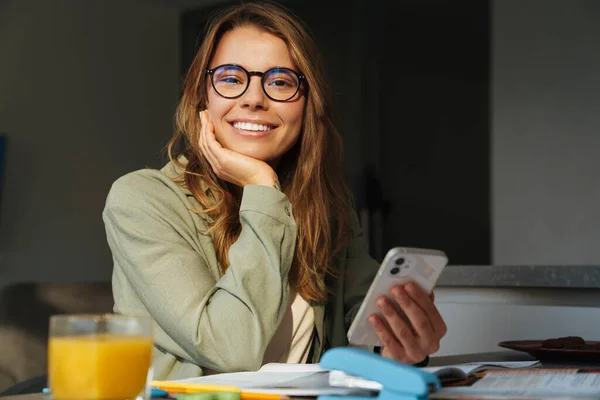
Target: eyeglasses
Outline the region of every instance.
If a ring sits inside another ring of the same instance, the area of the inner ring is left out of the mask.
[[[228,99],[234,99],[243,95],[249,87],[251,76],[259,76],[261,79],[261,85],[266,96],[272,100],[280,102],[288,101],[294,97],[298,91],[302,81],[306,78],[291,69],[278,67],[270,69],[264,72],[252,71],[248,71],[239,65],[231,64],[225,64],[206,71],[206,74],[211,75],[211,80],[214,90],[221,96]]]

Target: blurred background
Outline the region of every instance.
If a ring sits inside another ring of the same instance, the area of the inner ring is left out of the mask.
[[[391,246],[438,248],[447,252],[451,265],[600,265],[600,156],[600,2],[592,0],[281,0],[308,23],[321,49],[334,93],[335,116],[345,141],[345,173],[369,240],[369,252],[379,260]],[[185,0],[0,0],[0,132],[6,144],[0,148],[0,251],[0,288],[23,283],[110,282],[112,262],[100,215],[111,183],[123,174],[148,166],[158,168],[166,161],[163,150],[172,132],[172,120],[183,74],[194,55],[208,14],[228,1]]]
[[[462,0],[288,1],[280,1],[306,20],[322,50],[335,98],[335,116],[345,141],[345,172],[365,228],[369,232],[371,253],[379,260],[391,246],[439,247],[448,253],[451,264],[597,264],[600,260],[600,206],[599,162],[600,134],[600,52],[600,2],[581,0]],[[165,160],[163,149],[172,131],[172,118],[184,72],[194,55],[207,15],[226,1],[192,0],[52,0],[0,0],[0,131],[6,138],[0,221],[0,282],[36,280],[105,280],[111,276],[111,259],[100,214],[111,183],[123,174],[147,166],[160,168]]]

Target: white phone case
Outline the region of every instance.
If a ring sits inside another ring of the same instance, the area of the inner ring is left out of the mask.
[[[397,304],[391,297],[390,291],[393,286],[406,284],[411,281],[416,282],[428,293],[432,291],[438,278],[448,261],[447,257],[444,252],[437,250],[395,247],[388,251],[350,328],[347,336],[351,345],[381,346],[377,335],[368,321],[368,317],[373,314],[379,315],[385,324],[385,320],[376,304],[377,298],[384,295],[391,299],[393,304]]]

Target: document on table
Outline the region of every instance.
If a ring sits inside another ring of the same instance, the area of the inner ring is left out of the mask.
[[[467,387],[450,387],[442,389],[442,393],[491,394],[505,396],[546,396],[550,397],[559,396],[567,396],[572,397],[583,396],[600,397],[600,373],[550,374],[524,374],[489,374],[484,377],[471,386]]]
[[[437,375],[442,381],[447,380],[466,379],[470,376],[479,372],[493,370],[526,370],[532,368],[536,368],[540,366],[539,361],[533,361],[503,362],[498,362],[467,363],[435,367],[424,367],[423,370]]]
[[[182,380],[176,382],[228,386],[234,386],[246,392],[275,393],[292,396],[345,395],[371,394],[382,389],[381,383],[374,381],[349,375],[341,371],[323,369],[317,364],[294,364],[272,363],[263,366],[260,370],[253,372],[226,373]],[[436,368],[424,368],[424,370],[441,376],[465,377],[469,374],[482,369],[497,368],[508,369],[533,367],[538,362],[496,363],[491,362],[455,365]]]
[[[363,389],[331,386],[329,382],[329,375],[330,371],[322,368],[317,364],[285,364],[274,363],[264,365],[259,371],[250,372],[225,373],[175,381],[181,383],[193,383],[226,386],[234,386],[246,392],[274,393],[283,395],[294,396],[344,395],[367,395],[372,393]]]

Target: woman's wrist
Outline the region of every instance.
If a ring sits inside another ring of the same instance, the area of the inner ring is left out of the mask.
[[[262,176],[252,180],[249,184],[253,184],[272,187],[280,191],[281,191],[281,186],[277,176],[274,172],[273,174],[269,174],[262,177]]]

